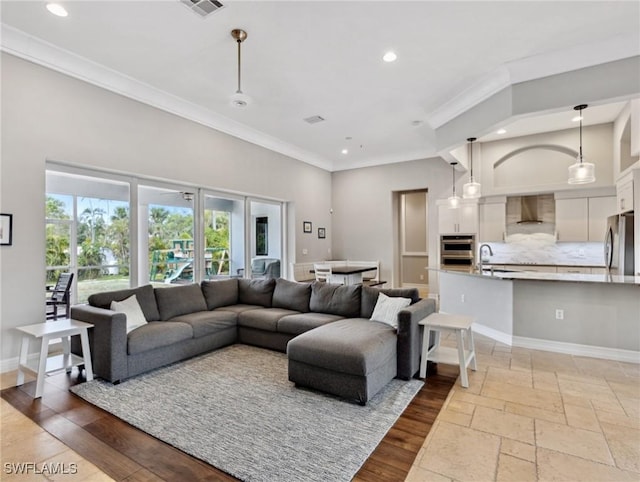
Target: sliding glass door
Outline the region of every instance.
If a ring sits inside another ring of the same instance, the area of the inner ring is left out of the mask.
[[[181,284],[194,282],[194,257],[195,253],[194,236],[194,206],[195,192],[178,188],[140,184],[138,190],[140,273],[148,273],[148,281],[153,284]]]
[[[250,215],[248,243],[250,259],[248,270],[248,276],[255,278],[277,278],[284,274],[282,216],[283,204],[279,202],[272,202],[252,199],[248,201]]]
[[[75,282],[72,291],[72,302],[85,302],[91,293],[120,289],[147,284],[168,286],[229,277],[270,278],[284,275],[284,203],[219,192],[197,187],[55,165],[55,169],[48,169],[46,176],[46,245],[47,285],[53,285],[61,272],[74,272]]]
[[[204,279],[213,279],[237,276],[243,276],[245,251],[244,247],[245,219],[243,198],[204,193],[204,207],[203,211],[204,223]]]
[[[126,288],[130,285],[130,260],[129,183],[116,180],[48,171],[46,178],[46,246],[47,284],[54,285],[61,272],[72,272],[75,279],[71,294],[72,303],[85,302],[90,294],[101,291]]]

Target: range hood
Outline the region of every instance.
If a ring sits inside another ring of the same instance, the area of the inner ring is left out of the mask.
[[[541,195],[512,196],[507,198],[507,234],[524,233],[528,234],[535,233],[546,233],[553,234],[555,231],[555,202],[553,194],[539,194]]]
[[[521,209],[520,214],[520,220],[516,222],[519,224],[542,224],[541,216],[538,215],[538,207],[539,201],[538,196],[521,196],[521,201],[520,205]]]

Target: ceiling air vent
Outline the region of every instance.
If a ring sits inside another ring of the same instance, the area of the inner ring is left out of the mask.
[[[225,6],[223,4],[215,0],[180,0],[180,2],[190,8],[193,12],[197,13],[200,17],[205,17],[214,12]]]
[[[313,124],[321,122],[325,120],[322,116],[318,115],[316,115],[304,119],[304,121],[310,124]]]

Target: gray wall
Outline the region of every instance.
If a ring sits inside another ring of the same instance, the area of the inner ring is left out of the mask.
[[[514,282],[513,301],[514,306],[513,335],[523,337],[629,350],[640,351],[640,286],[600,283],[566,283],[538,281],[519,281]],[[564,319],[558,321],[555,317],[555,309],[564,309]]]
[[[2,148],[0,212],[14,214],[13,246],[0,247],[0,319],[3,362],[18,355],[18,339],[12,327],[44,321],[45,247],[44,207],[45,191],[45,160],[54,160],[95,168],[135,174],[290,201],[289,226],[293,228],[288,244],[290,262],[325,258],[331,242],[302,234],[302,220],[309,220],[331,232],[330,202],[331,174],[325,171],[81,81],[6,54],[2,54],[1,90],[2,114],[1,124]],[[307,256],[302,256],[300,240],[303,236]]]
[[[398,211],[398,195],[393,196],[395,192],[419,189],[428,189],[428,216],[430,228],[429,241],[430,264],[437,263],[437,249],[438,235],[437,230],[438,212],[435,200],[447,198],[451,190],[451,169],[440,157],[332,173],[333,188],[333,258],[340,259],[376,260],[381,262],[381,278],[397,287],[400,282],[397,266],[399,237]],[[434,273],[430,273],[429,279],[430,291],[437,286]],[[458,180],[460,189],[464,181],[461,176]]]

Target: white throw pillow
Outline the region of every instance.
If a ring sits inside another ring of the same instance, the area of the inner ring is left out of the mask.
[[[378,297],[373,313],[370,319],[376,321],[387,323],[397,329],[398,327],[398,313],[411,304],[411,298],[395,297],[390,297],[381,292]]]
[[[135,294],[130,297],[120,302],[114,301],[111,302],[110,309],[113,311],[124,313],[126,314],[126,325],[127,333],[147,323],[147,321],[138,302]]]

